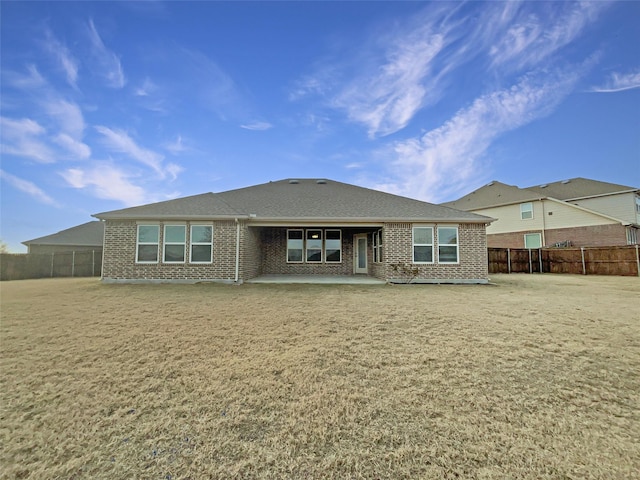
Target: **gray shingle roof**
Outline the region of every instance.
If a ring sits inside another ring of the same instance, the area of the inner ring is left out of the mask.
[[[487,217],[446,207],[335,181],[322,179],[287,179],[218,193],[210,193],[93,215],[102,219],[157,219],[180,218],[185,219],[209,216],[208,218],[254,216],[257,221],[302,221],[306,220],[323,221],[391,221],[441,221],[487,223],[493,220]]]
[[[81,246],[90,246],[103,247],[104,223],[99,221],[91,221],[53,234],[22,242],[25,245],[48,245]]]
[[[598,181],[579,177],[537,186],[527,187],[528,190],[536,192],[543,196],[550,197],[561,200],[569,200],[595,196],[638,190],[638,187],[633,187]]]
[[[443,203],[442,205],[462,210],[469,211],[514,203],[528,202],[542,198],[546,196],[528,189],[523,189],[496,181],[493,181],[488,184],[454,201]]]
[[[582,178],[571,179],[533,187],[521,188],[494,181],[464,196],[457,200],[443,203],[442,205],[466,211],[470,211],[498,206],[537,200],[544,198],[552,198],[565,201],[573,199],[638,190],[637,188]]]

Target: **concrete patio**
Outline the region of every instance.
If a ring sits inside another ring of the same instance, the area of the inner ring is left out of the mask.
[[[246,281],[246,283],[267,284],[345,284],[376,285],[384,285],[386,282],[377,278],[364,275],[339,276],[303,275],[263,275]]]

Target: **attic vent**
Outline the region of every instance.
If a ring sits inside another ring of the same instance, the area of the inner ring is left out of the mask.
[[[315,181],[317,182],[315,183],[320,184],[325,184],[328,182],[324,179],[319,179]]]
[[[570,183],[571,180],[567,179],[568,180],[564,180],[560,183],[564,184],[566,184]]]
[[[300,182],[296,179],[290,179],[288,183],[291,184],[297,184]]]
[[[544,188],[548,187],[548,184],[544,184],[539,186],[541,187],[539,188]]]

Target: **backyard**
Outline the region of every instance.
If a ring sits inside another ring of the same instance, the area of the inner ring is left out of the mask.
[[[95,278],[27,280],[1,283],[0,360],[0,478],[129,479],[271,478],[488,479],[624,479],[636,476],[640,466],[640,278],[630,276],[522,275],[492,275],[490,285],[165,285],[105,285]]]

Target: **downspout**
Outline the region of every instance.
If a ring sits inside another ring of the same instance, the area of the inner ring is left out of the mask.
[[[546,246],[545,232],[546,228],[545,213],[545,203],[544,199],[545,198],[541,199],[542,209],[542,247]]]
[[[235,218],[236,226],[236,259],[235,266],[235,280],[234,278],[235,283],[238,283],[239,279],[239,271],[240,249],[240,224],[238,218]]]

